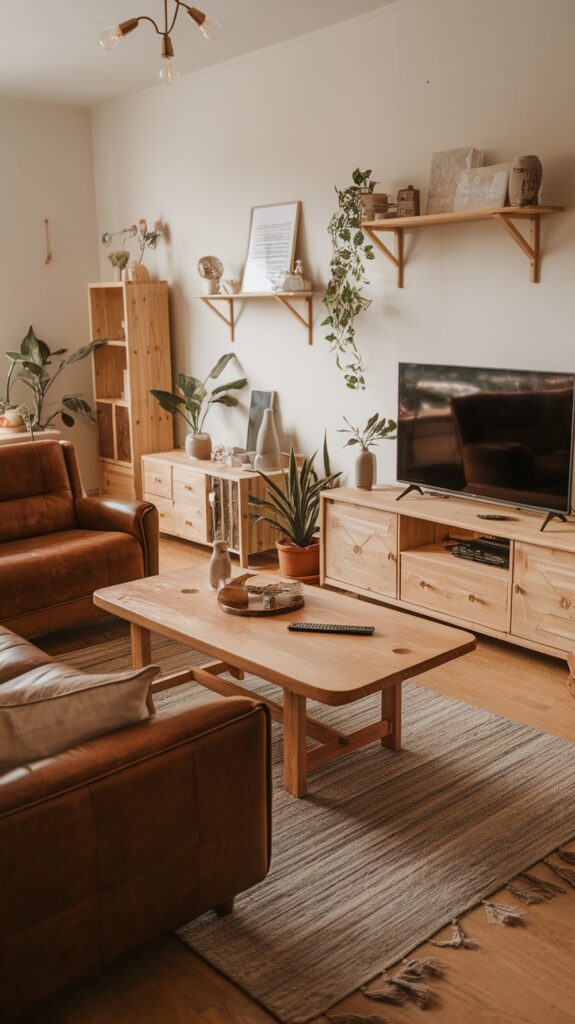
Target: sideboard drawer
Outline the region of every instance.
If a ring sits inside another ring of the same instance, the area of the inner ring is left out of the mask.
[[[155,504],[158,510],[159,520],[159,528],[160,532],[170,534],[174,533],[174,507],[172,502],[166,499],[157,498],[156,496],[145,493],[144,498]]]
[[[196,506],[189,506],[175,503],[173,507],[173,531],[176,535],[192,541],[203,543],[207,543],[206,528],[206,517],[204,509]]]
[[[145,493],[167,498],[172,498],[172,468],[170,464],[145,458],[143,461],[144,491]]]
[[[400,598],[405,602],[505,632],[509,630],[509,593],[510,577],[507,571],[496,567],[473,565],[444,552],[441,546],[431,545],[430,547],[403,552],[400,557]]]
[[[175,502],[188,505],[204,508],[206,499],[206,474],[202,471],[199,472],[185,467],[177,466],[173,466],[173,498]]]
[[[563,650],[570,651],[575,649],[575,553],[517,542],[515,546],[515,563],[512,602],[512,634]]]
[[[329,582],[340,583],[384,596],[397,597],[397,515],[342,502],[327,500],[326,507],[324,548],[325,552],[325,575]]]

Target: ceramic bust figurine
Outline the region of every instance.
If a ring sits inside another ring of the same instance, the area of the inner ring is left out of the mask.
[[[217,540],[213,542],[213,551],[209,567],[209,581],[211,586],[218,591],[222,586],[230,582],[232,577],[232,570],[231,561],[227,541]]]

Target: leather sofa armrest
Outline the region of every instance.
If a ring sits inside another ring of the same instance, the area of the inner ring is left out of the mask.
[[[175,750],[248,717],[267,715],[267,708],[262,704],[248,698],[229,698],[212,702],[202,707],[161,712],[145,720],[96,738],[84,744],[67,750],[53,757],[14,768],[0,776],[0,821],[8,815],[20,812],[131,768],[136,768],[171,750]]]
[[[145,572],[146,576],[158,575],[159,569],[159,520],[157,508],[152,503],[130,500],[93,497],[78,497],[75,502],[77,520],[80,527],[89,530],[103,530],[124,532],[133,535],[143,548]]]

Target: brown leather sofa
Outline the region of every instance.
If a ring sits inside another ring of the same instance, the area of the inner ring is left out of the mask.
[[[2,890],[0,921],[0,1020],[10,1022],[71,984],[96,973],[127,952],[209,910],[229,913],[234,896],[266,877],[270,855],[270,793],[269,717],[267,707],[245,698],[225,698],[199,708],[159,712],[155,717],[99,738],[54,757],[22,766],[0,775],[0,875]],[[0,683],[51,660],[30,644],[0,628]]]
[[[144,502],[87,497],[83,493],[73,446],[69,442],[38,441],[0,447],[0,622],[24,636],[32,636],[77,624],[105,613],[93,606],[92,595],[96,589],[158,573],[158,514],[154,505]]]

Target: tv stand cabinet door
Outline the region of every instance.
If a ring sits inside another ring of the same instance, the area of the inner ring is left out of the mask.
[[[397,514],[328,499],[326,506],[325,533],[325,573],[326,581],[383,596],[397,598]]]
[[[512,634],[561,650],[568,651],[575,649],[575,554],[552,548],[541,547],[517,542],[515,546],[515,563],[512,602]]]

